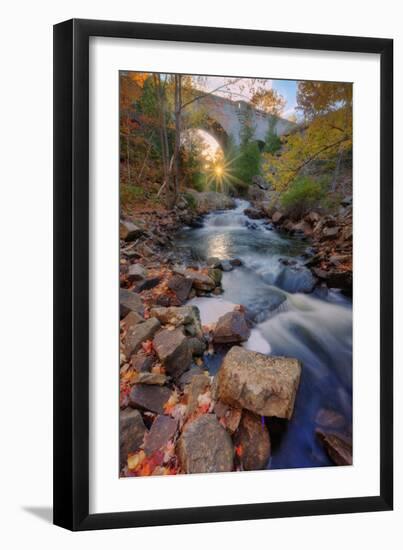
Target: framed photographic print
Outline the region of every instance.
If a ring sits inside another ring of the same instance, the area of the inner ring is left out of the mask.
[[[393,41],[382,39],[72,19],[54,26],[54,523],[65,528],[80,530],[389,510],[393,507],[393,310],[392,306],[393,106]]]

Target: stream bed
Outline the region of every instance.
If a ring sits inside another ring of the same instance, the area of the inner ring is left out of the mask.
[[[223,292],[222,296],[194,298],[189,304],[198,305],[203,325],[215,322],[223,314],[232,310],[235,304],[242,304],[253,323],[250,339],[243,344],[246,348],[266,354],[296,357],[302,362],[302,374],[292,419],[288,422],[268,424],[272,440],[272,454],[267,467],[273,469],[333,465],[315,435],[315,430],[318,425],[318,414],[322,409],[335,411],[345,417],[347,430],[351,426],[352,410],[352,302],[338,291],[313,289],[312,275],[304,265],[308,243],[304,240],[279,234],[266,220],[251,220],[243,212],[249,205],[248,201],[237,200],[235,209],[211,213],[204,218],[202,227],[183,229],[176,237],[176,246],[194,262],[204,262],[211,257],[226,259],[239,258],[243,265],[224,273],[222,282]],[[215,374],[222,360],[219,353],[206,362],[211,374]]]

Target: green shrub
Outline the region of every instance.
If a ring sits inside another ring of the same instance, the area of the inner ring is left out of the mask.
[[[189,182],[190,187],[194,189],[199,192],[205,191],[204,190],[205,182],[206,178],[205,174],[204,174],[200,172],[195,172],[197,173],[192,174],[191,179]]]
[[[264,151],[273,154],[280,150],[281,146],[281,140],[279,136],[274,133],[270,133],[267,137],[266,142],[264,147]]]
[[[125,183],[121,183],[120,190],[120,198],[123,205],[132,203],[145,198],[145,190],[141,187],[136,185],[132,185]]]
[[[280,201],[286,215],[294,219],[300,219],[306,212],[319,204],[321,200],[325,195],[325,187],[324,183],[305,176],[296,179],[282,195]]]
[[[195,198],[191,193],[187,192],[185,192],[184,195],[184,197],[190,209],[195,210],[197,206],[197,202]]]
[[[331,211],[335,211],[339,208],[340,204],[340,202],[343,198],[341,193],[337,192],[333,192],[335,193],[330,193],[325,196],[322,200],[321,202],[321,206],[327,210]]]
[[[248,185],[251,181],[252,177],[258,174],[260,169],[261,154],[258,143],[255,141],[251,141],[245,143],[240,146],[239,153],[234,162],[233,168],[235,177]]]

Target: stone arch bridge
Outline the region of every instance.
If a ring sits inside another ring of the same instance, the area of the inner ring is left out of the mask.
[[[187,113],[195,115],[200,114],[200,118],[204,122],[194,125],[194,129],[203,129],[213,136],[225,151],[228,144],[229,136],[235,145],[239,145],[241,141],[242,132],[246,119],[248,124],[253,131],[252,139],[264,143],[269,129],[269,125],[271,125],[275,133],[280,136],[288,133],[298,126],[293,122],[280,117],[276,117],[254,107],[249,103],[245,101],[231,100],[225,97],[213,94],[209,94],[201,97],[189,105]]]

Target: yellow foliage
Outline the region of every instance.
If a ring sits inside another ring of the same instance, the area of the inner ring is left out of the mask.
[[[345,106],[335,111],[316,117],[306,126],[282,139],[282,149],[280,154],[264,154],[263,170],[266,176],[270,180],[277,191],[285,191],[289,184],[300,172],[306,166],[313,160],[326,160],[332,157],[340,151],[350,149],[352,145],[352,110],[350,106]]]

